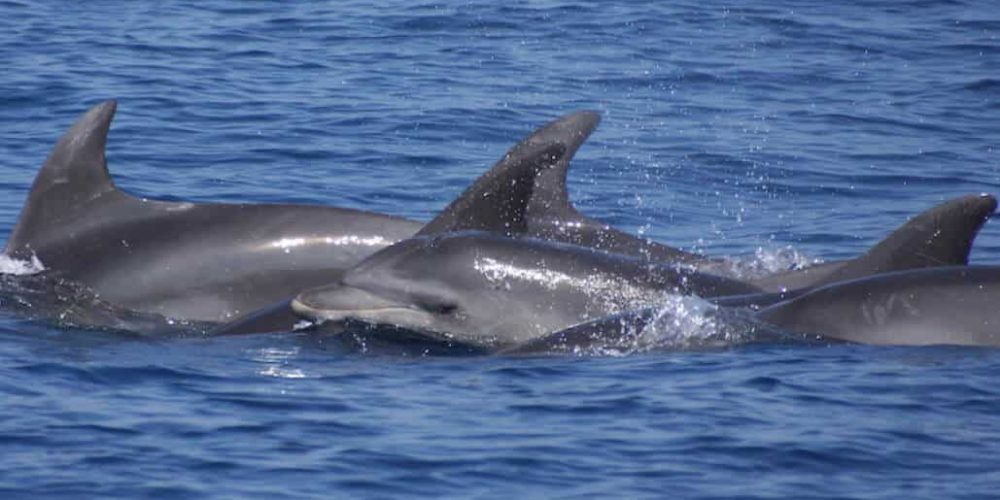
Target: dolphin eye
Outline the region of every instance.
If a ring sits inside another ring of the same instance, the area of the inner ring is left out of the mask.
[[[458,308],[457,304],[442,302],[426,301],[422,301],[417,304],[422,309],[433,314],[444,315],[448,315],[456,312]]]
[[[448,315],[454,313],[458,308],[458,306],[454,304],[438,304],[433,308],[433,312],[443,315]]]

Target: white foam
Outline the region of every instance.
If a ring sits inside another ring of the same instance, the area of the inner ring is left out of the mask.
[[[29,261],[15,259],[5,255],[0,254],[0,274],[23,275],[31,275],[39,273],[45,270],[45,268],[41,261],[33,253]]]

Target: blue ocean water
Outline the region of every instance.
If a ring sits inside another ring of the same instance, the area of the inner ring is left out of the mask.
[[[954,195],[1000,191],[1000,10],[990,1],[766,1],[753,3],[608,1],[247,3],[241,2],[0,2],[0,238],[8,236],[38,167],[59,135],[88,107],[110,97],[120,101],[109,143],[109,168],[122,189],[146,197],[184,200],[319,203],[428,219],[531,129],[572,109],[599,109],[604,121],[573,162],[569,189],[576,204],[589,215],[683,248],[770,261],[792,252],[826,260],[856,255],[914,214]],[[992,349],[754,344],[707,350],[576,357],[396,356],[346,350],[330,339],[299,334],[161,340],[55,327],[0,311],[0,497],[425,497],[932,498],[995,498],[1000,484],[1000,352]],[[1000,233],[989,223],[975,243],[974,262],[1000,264]]]

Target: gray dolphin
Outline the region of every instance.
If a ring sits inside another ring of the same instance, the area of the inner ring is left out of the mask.
[[[751,293],[759,289],[739,281],[702,273],[671,264],[662,264],[574,245],[527,238],[510,238],[483,232],[462,232],[412,238],[380,251],[344,273],[338,282],[299,293],[291,307],[304,318],[320,321],[354,320],[424,333],[429,338],[482,348],[498,349],[523,342],[588,320],[655,303],[668,294],[713,296]]]
[[[824,338],[869,344],[908,345],[948,344],[953,345],[1000,346],[1000,266],[951,266],[886,273],[825,286],[793,299],[761,310],[757,315],[758,319],[786,331],[820,336]]]
[[[51,274],[89,286],[101,300],[120,308],[186,321],[221,322],[290,297],[303,289],[338,280],[344,270],[383,247],[414,235],[424,224],[397,217],[349,209],[290,204],[201,204],[138,199],[116,188],[106,167],[105,145],[117,103],[110,101],[97,105],[81,117],[58,142],[38,174],[4,250],[6,256],[19,259],[38,258]],[[469,199],[467,216],[489,219],[504,208],[502,201],[510,191],[526,197],[536,176],[585,140],[598,121],[595,113],[583,112],[566,116],[530,135],[530,144],[515,147],[462,196]]]

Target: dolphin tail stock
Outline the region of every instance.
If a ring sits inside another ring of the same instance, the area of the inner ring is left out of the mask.
[[[19,218],[8,240],[4,254],[25,257],[31,252],[32,241],[45,236],[46,230],[61,221],[79,216],[80,208],[93,201],[110,193],[122,194],[115,186],[107,170],[105,149],[109,130],[117,105],[116,101],[109,100],[92,107],[61,137],[44,163],[35,179]]]
[[[569,163],[573,155],[599,123],[599,115],[591,111],[580,111],[562,117],[541,127],[507,151],[503,158],[418,232],[418,236],[465,230],[483,230],[513,236],[525,235],[529,229],[530,205],[542,214],[577,214],[569,203],[565,184]]]

